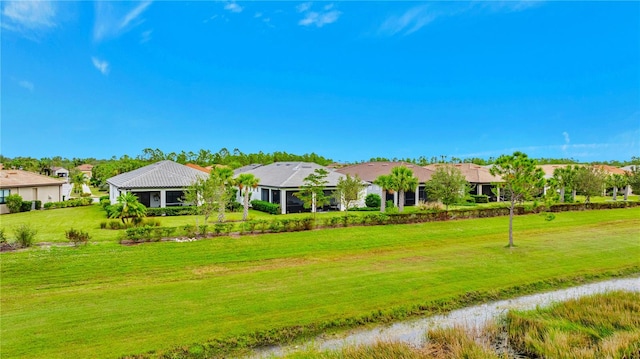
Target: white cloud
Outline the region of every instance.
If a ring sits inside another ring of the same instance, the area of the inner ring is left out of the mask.
[[[296,6],[296,10],[300,13],[302,13],[308,11],[311,7],[312,3],[310,2],[305,2],[307,3],[298,4],[300,5]]]
[[[95,57],[92,57],[92,62],[95,68],[99,70],[103,75],[107,75],[109,71],[109,64],[107,61],[101,60]]]
[[[254,18],[260,18],[264,15],[260,12],[258,12],[254,14]]]
[[[25,36],[31,38],[37,38],[40,33],[49,29],[57,26],[55,21],[56,13],[56,5],[51,1],[7,1],[3,3],[1,24],[3,29],[20,33]]]
[[[95,8],[95,19],[93,35],[94,41],[98,42],[105,39],[117,37],[130,30],[143,22],[140,17],[149,7],[153,1],[145,1],[139,2],[133,9],[123,9],[120,2],[109,2],[101,1],[96,3]],[[125,2],[123,4],[129,4]]]
[[[321,27],[327,24],[330,24],[336,22],[342,13],[337,10],[330,10],[333,8],[333,4],[326,5],[323,11],[319,12],[309,11],[311,7],[311,3],[304,3],[297,7],[298,11],[303,13],[304,17],[298,22],[299,25],[304,26],[309,26],[314,25],[317,27]]]
[[[230,11],[230,12],[239,13],[243,11],[243,7],[239,5],[234,1],[230,1],[232,2],[227,2],[225,6],[224,5],[224,9]]]
[[[145,43],[151,40],[151,35],[153,31],[153,30],[142,31],[141,35],[140,44]]]
[[[32,92],[33,92],[34,88],[34,84],[32,82],[24,80],[22,80],[18,82],[19,86],[24,88]]]
[[[391,36],[401,33],[404,35],[408,35],[419,30],[436,19],[437,15],[433,12],[429,11],[427,5],[423,5],[419,6],[416,6],[408,10],[401,15],[388,17],[383,23],[379,29],[379,34]]]
[[[544,0],[524,0],[520,1],[496,1],[482,2],[482,5],[487,8],[494,12],[517,12],[526,10],[533,7],[538,6],[544,3]]]
[[[562,150],[565,151],[567,149],[570,142],[570,138],[568,133],[566,131],[562,133],[562,134],[564,138],[565,143],[562,147]]]

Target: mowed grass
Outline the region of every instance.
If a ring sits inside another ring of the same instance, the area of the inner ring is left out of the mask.
[[[363,315],[379,310],[456,297],[470,291],[494,291],[562,277],[586,276],[640,266],[640,208],[558,213],[555,220],[549,222],[539,215],[520,216],[515,218],[515,249],[506,249],[508,217],[392,226],[358,227],[230,238],[226,237],[187,243],[152,243],[128,247],[109,242],[96,243],[82,248],[53,248],[1,254],[1,355],[8,358],[113,357],[164,349],[286,326],[301,325]]]

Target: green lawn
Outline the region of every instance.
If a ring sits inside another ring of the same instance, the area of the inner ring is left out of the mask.
[[[451,298],[473,290],[497,290],[562,277],[584,276],[640,266],[640,208],[557,213],[555,220],[548,222],[540,215],[518,216],[515,220],[515,249],[506,249],[508,217],[428,223],[412,225],[359,227],[229,238],[225,237],[186,243],[150,243],[131,247],[118,245],[115,241],[101,241],[82,248],[48,248],[1,254],[1,357],[13,358],[113,357],[162,349],[283,326],[300,325],[368,314],[379,309],[408,306],[433,300]],[[65,229],[73,218],[65,218],[61,209],[41,212],[46,215],[59,217],[40,227]],[[83,213],[86,218],[100,218],[101,211],[88,207],[67,214]]]

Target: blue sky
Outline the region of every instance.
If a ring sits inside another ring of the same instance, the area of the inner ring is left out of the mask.
[[[1,154],[8,156],[108,158],[125,154],[136,156],[145,148],[158,148],[166,152],[230,149],[252,152],[316,153],[340,161],[358,161],[376,157],[489,157],[521,150],[533,157],[569,157],[580,161],[627,160],[640,154],[640,2],[478,2],[261,2],[204,1],[188,2],[91,2],[3,1],[1,39]]]

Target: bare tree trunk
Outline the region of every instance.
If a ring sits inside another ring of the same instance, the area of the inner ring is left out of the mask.
[[[514,210],[515,202],[512,200],[511,202],[509,220],[509,248],[511,248],[514,246],[513,243],[513,222]]]
[[[626,185],[624,191],[624,201],[627,201],[628,199],[628,197],[630,185]]]
[[[565,188],[563,185],[560,189],[560,196],[559,201],[560,203],[564,203],[565,189]]]
[[[576,189],[572,189],[572,201],[575,202],[576,198]]]
[[[616,201],[617,200],[617,196],[618,188],[619,187],[615,186],[613,188],[613,198],[612,196],[613,201]]]
[[[380,212],[383,213],[386,211],[386,195],[387,191],[383,190],[382,193],[382,195],[380,207]]]
[[[244,203],[243,217],[243,221],[246,221],[248,217],[249,201],[249,194],[248,190],[245,190],[244,197]]]
[[[399,212],[402,213],[404,209],[404,199],[405,195],[404,191],[399,191],[398,196],[398,204]]]

